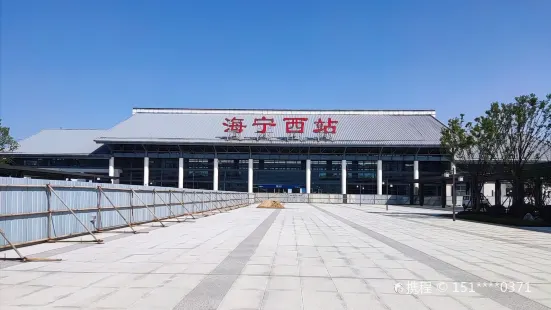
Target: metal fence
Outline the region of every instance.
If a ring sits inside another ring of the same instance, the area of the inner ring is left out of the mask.
[[[153,187],[46,180],[0,177],[0,228],[14,245],[19,245],[81,235],[93,231],[99,231],[149,222],[157,221],[163,224],[162,220],[208,211],[220,210],[224,208],[248,205],[251,201],[248,193]],[[6,240],[0,237],[0,249],[8,247]]]
[[[293,193],[255,193],[254,200],[255,202],[259,202],[270,199],[288,203],[319,203],[340,204],[344,203],[353,204],[359,204],[384,205],[388,204],[393,205],[406,205],[410,204],[410,197],[402,195],[369,195],[365,194],[361,195],[351,194],[344,195],[340,194],[315,194]],[[441,196],[426,196],[424,199],[424,205],[431,206],[441,206]],[[447,197],[447,205],[451,206],[452,202],[452,197]],[[457,205],[461,205],[462,201],[462,197],[457,197]],[[413,204],[419,204],[418,198],[417,196]]]
[[[251,194],[240,192],[215,191],[109,184],[0,177],[0,229],[14,245],[20,245],[69,237],[121,227],[131,227],[137,224],[156,221],[163,225],[162,220],[208,211],[220,210],[224,208],[242,206],[271,199],[287,203],[308,203],[394,205],[405,205],[410,203],[410,196],[386,195],[361,195],[285,193],[259,193]],[[441,197],[425,197],[424,205],[441,206]],[[6,240],[0,237],[0,250],[8,247]],[[447,204],[451,206],[451,197],[447,197]],[[461,196],[456,203],[461,206]]]

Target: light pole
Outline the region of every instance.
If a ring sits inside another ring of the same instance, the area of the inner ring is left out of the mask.
[[[386,181],[386,189],[387,194],[386,205],[386,209],[388,212],[389,196],[389,185],[391,189],[394,186],[391,184],[389,184],[388,178]],[[383,182],[383,186],[385,183],[385,182]]]
[[[359,205],[361,206],[362,200],[362,190],[365,188],[362,186],[356,185],[356,188],[359,188],[360,192],[360,201]]]
[[[444,176],[447,178],[452,177],[452,216],[454,222],[456,219],[455,211],[456,201],[457,196],[455,182],[456,171],[456,167],[454,165],[451,170],[449,170],[445,171]],[[463,177],[459,176],[458,180],[459,182],[463,181]]]

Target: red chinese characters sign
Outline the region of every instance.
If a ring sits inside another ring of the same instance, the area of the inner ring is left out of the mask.
[[[276,126],[276,125],[273,118],[271,118],[269,119],[264,116],[261,116],[263,117],[259,119],[257,118],[254,119],[253,126],[257,126],[261,127],[257,133],[266,133],[268,127]]]
[[[285,123],[285,132],[288,134],[302,134],[305,132],[306,124],[309,119],[305,117],[284,117],[283,120]],[[324,134],[336,134],[338,121],[335,120],[330,117],[326,119],[319,118],[314,121],[314,126],[313,133]],[[233,117],[231,118],[225,118],[225,122],[221,123],[227,128],[223,131],[225,132],[236,134],[241,134],[247,126],[244,123],[244,119]],[[276,125],[274,118],[267,118],[265,115],[260,118],[254,118],[252,126],[258,126],[257,134],[266,134],[270,127],[275,127]]]
[[[307,118],[282,118],[284,119],[282,120],[286,122],[286,133],[304,133],[304,128],[305,122],[309,119]]]
[[[313,131],[314,133],[318,133],[335,134],[336,132],[336,125],[338,121],[333,120],[330,118],[327,119],[327,122],[324,122],[320,117],[315,123],[316,127]]]
[[[222,124],[226,127],[227,127],[224,131],[224,132],[241,133],[243,132],[244,128],[246,128],[246,127],[243,123],[243,119],[238,119],[234,117],[230,119],[226,118],[224,123]]]

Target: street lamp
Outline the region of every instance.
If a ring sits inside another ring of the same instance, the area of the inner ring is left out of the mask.
[[[360,193],[360,205],[361,207],[362,197],[362,190],[365,188],[362,186],[356,185],[357,190],[359,187]]]
[[[446,178],[452,177],[452,216],[454,222],[456,219],[455,213],[456,199],[457,198],[455,177],[457,174],[455,165],[451,170],[446,170],[444,174]],[[462,182],[464,177],[460,176],[458,178],[458,182]]]
[[[386,203],[386,209],[388,212],[389,196],[389,187],[392,188],[393,186],[393,184],[390,184],[387,178],[386,185],[387,196]],[[383,182],[383,186],[385,184],[384,180]]]

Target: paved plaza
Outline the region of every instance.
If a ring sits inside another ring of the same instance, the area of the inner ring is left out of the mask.
[[[0,261],[0,309],[184,309],[188,310],[219,309],[313,310],[332,309],[405,309],[409,310],[426,309],[520,309],[535,310],[551,308],[551,233],[546,232],[453,220],[437,215],[449,212],[436,209],[390,206],[388,212],[384,206],[304,204],[287,204],[284,210],[258,209],[252,206],[180,223],[172,222],[164,229],[157,224],[141,225],[141,234],[129,234],[127,229],[98,234],[105,240],[104,244],[57,242],[21,248],[23,254],[38,257],[62,258],[61,262],[38,262],[20,263]],[[7,250],[0,255],[13,256]]]

